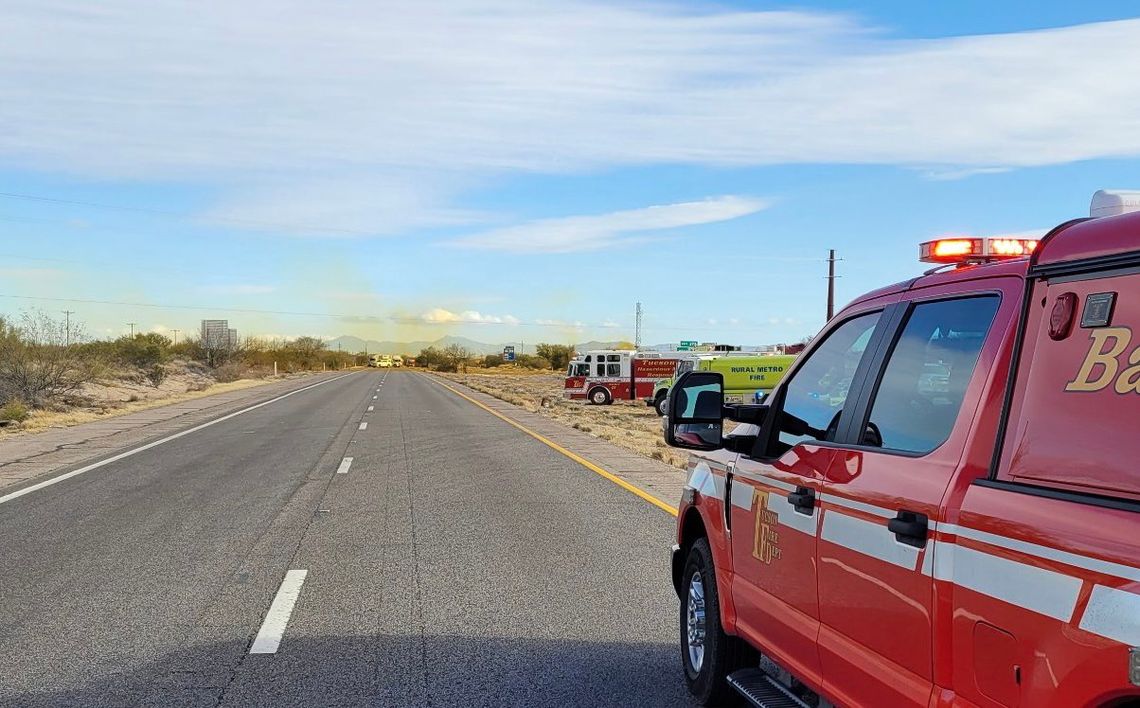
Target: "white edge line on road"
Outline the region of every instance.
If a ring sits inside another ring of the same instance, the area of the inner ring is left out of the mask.
[[[196,426],[102,460],[5,495],[0,496],[0,504],[13,500],[22,496],[131,456],[201,430],[216,424],[281,400],[288,397],[351,375],[346,374],[307,386]]]
[[[346,474],[349,470],[351,466],[353,461],[353,457],[346,457],[342,459],[342,460],[337,470],[336,474]]]
[[[369,423],[365,422],[361,422],[359,425],[359,430],[366,430]]]
[[[257,635],[249,651],[250,654],[276,654],[308,570],[288,570],[277,593],[274,598]]]

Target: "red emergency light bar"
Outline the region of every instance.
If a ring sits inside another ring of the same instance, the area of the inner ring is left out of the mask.
[[[975,263],[1028,256],[1035,250],[1038,244],[1038,239],[997,237],[999,238],[946,238],[920,243],[920,261],[932,263]]]

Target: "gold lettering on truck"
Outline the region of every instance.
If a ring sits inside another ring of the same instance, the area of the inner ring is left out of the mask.
[[[754,544],[752,553],[754,557],[763,563],[770,565],[773,559],[780,560],[779,535],[776,529],[778,525],[778,515],[768,509],[769,492],[753,489],[753,507],[756,511],[754,533]]]
[[[1065,391],[1086,392],[1100,391],[1105,388],[1116,378],[1121,366],[1117,358],[1128,348],[1131,340],[1131,331],[1126,327],[1095,328],[1090,334],[1091,344],[1078,372],[1073,380],[1065,386]],[[1125,370],[1116,382],[1115,389],[1119,394],[1140,390],[1137,379],[1140,378],[1140,366],[1136,366],[1138,357],[1137,351],[1133,351],[1129,358],[1130,367]]]

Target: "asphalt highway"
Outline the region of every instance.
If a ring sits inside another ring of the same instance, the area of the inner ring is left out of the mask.
[[[668,578],[667,550],[673,535],[674,518],[470,403],[420,373],[380,370],[322,378],[317,385],[0,504],[0,706],[669,706],[688,705],[677,650],[677,603]]]

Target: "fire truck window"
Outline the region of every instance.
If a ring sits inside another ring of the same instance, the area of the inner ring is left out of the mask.
[[[607,365],[607,376],[616,377],[621,375],[621,363],[611,363]]]
[[[782,405],[776,420],[779,427],[778,436],[767,456],[778,457],[797,443],[814,440],[829,441],[835,439],[840,413],[844,407],[850,385],[880,317],[880,313],[870,313],[849,320],[830,333],[825,341],[811,353],[786,386]]]
[[[605,369],[606,365],[604,363],[598,362],[596,366],[597,368],[597,376],[605,376]]]
[[[864,443],[893,450],[923,454],[932,451],[944,442],[951,432],[982,347],[999,303],[996,295],[919,304],[914,308],[891,354],[873,401]]]
[[[612,355],[607,355],[607,360],[610,362],[620,362],[621,358],[621,355],[620,355],[610,354]]]

